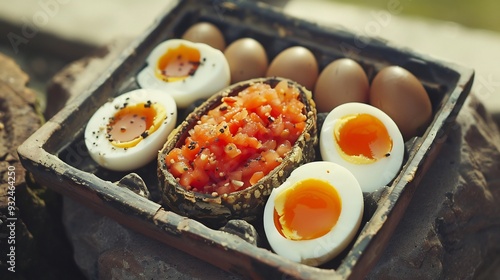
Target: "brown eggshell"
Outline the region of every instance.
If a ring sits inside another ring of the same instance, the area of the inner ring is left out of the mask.
[[[234,84],[214,95],[193,111],[171,134],[158,156],[158,169],[159,185],[162,197],[162,202],[171,210],[184,216],[197,219],[212,227],[220,227],[232,219],[240,219],[251,221],[261,217],[264,206],[273,188],[277,187],[283,183],[293,170],[304,163],[314,160],[317,141],[316,111],[311,92],[304,87],[291,80],[287,80],[288,86],[297,88],[300,93],[300,99],[305,105],[304,112],[307,116],[306,127],[282,162],[268,174],[261,179],[254,185],[242,190],[227,194],[213,196],[188,190],[181,186],[171,173],[167,170],[165,159],[169,151],[183,143],[189,132],[202,116],[220,103],[223,97],[236,95],[241,91],[254,83],[266,83],[274,87],[284,78],[258,78]]]
[[[299,46],[295,46],[284,50],[275,57],[271,63],[266,74],[267,77],[272,77],[274,76],[287,78],[293,80],[306,87],[307,89],[312,90],[317,80],[319,71],[317,61],[313,53],[305,47]]]
[[[252,38],[243,38],[237,40],[230,44],[224,52],[230,68],[231,76],[231,83],[234,83],[260,77],[264,77],[268,66],[268,58],[265,49],[259,42]]]
[[[224,51],[226,44],[224,37],[221,31],[214,25],[210,23],[206,22],[201,22],[191,26],[182,36],[182,39],[188,40],[192,42],[200,43],[204,43],[214,48]]]
[[[379,108],[391,117],[398,126],[405,140],[422,134],[429,124],[432,118],[432,106],[428,94],[420,81],[411,73],[402,67],[396,66],[389,66],[381,70],[374,78],[371,85],[369,100],[372,105]]]
[[[332,62],[325,67],[319,76],[315,87],[313,96],[316,103],[318,112],[330,112],[331,110],[339,105],[350,102],[368,103],[369,89],[369,81],[362,67],[354,60],[346,58],[342,58]]]

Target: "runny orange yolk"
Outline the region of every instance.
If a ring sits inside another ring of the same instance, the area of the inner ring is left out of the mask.
[[[337,123],[334,130],[334,137],[336,141],[337,147],[342,157],[347,161],[358,164],[362,164],[371,163],[384,157],[390,156],[393,143],[385,125],[379,119],[372,115],[368,114],[356,114],[346,116],[340,119]]]
[[[341,212],[342,203],[338,193],[334,187],[328,182],[318,179],[310,178],[301,181],[277,195],[275,199],[274,220],[275,225],[278,230],[285,238],[293,240],[308,240],[320,237],[331,231],[336,224]]]
[[[146,103],[138,103],[138,104],[126,106],[118,111],[111,119],[107,127],[107,136],[109,140],[114,146],[122,148],[127,148],[135,146],[144,138],[155,131],[161,123],[160,121],[165,118],[165,113],[162,107],[156,104]]]
[[[201,58],[200,52],[198,49],[189,47],[182,44],[176,48],[172,49],[168,49],[165,54],[160,57],[157,63],[157,67],[155,73],[158,78],[166,82],[170,82],[181,81],[194,74],[198,68],[201,62],[200,58]]]

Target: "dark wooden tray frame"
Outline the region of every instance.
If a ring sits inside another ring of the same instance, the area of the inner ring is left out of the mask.
[[[473,70],[395,47],[384,41],[376,38],[361,37],[340,27],[325,27],[287,16],[276,9],[261,3],[240,0],[226,1],[208,0],[202,1],[187,0],[172,3],[143,36],[135,40],[123,52],[117,61],[87,91],[83,92],[20,146],[18,150],[22,163],[38,182],[95,210],[145,235],[200,258],[223,269],[249,278],[282,279],[320,279],[343,278],[360,279],[370,270],[385,247],[425,173],[436,156],[472,86],[474,74]],[[202,19],[216,22],[226,27],[224,33],[229,42],[243,35],[269,40],[274,37],[277,41],[266,47],[271,58],[287,46],[302,45],[311,49],[318,57],[320,67],[324,67],[334,57],[350,56],[360,62],[371,77],[379,69],[388,64],[400,65],[412,71],[422,82],[430,93],[435,113],[433,121],[423,136],[407,141],[407,160],[398,176],[390,186],[375,194],[367,197],[367,207],[370,214],[353,244],[335,268],[316,268],[291,262],[266,249],[253,246],[236,236],[209,228],[198,222],[178,215],[165,209],[159,204],[91,173],[79,169],[62,160],[58,155],[82,135],[87,121],[99,106],[134,83],[134,76],[144,65],[145,58],[157,44],[166,39],[176,37],[191,24]],[[363,48],[357,48],[360,39],[364,42]]]

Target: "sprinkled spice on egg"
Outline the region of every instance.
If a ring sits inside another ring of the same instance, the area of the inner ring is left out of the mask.
[[[164,94],[172,96],[176,102],[177,106],[181,108],[186,108],[198,99],[207,98],[230,84],[230,71],[228,63],[223,53],[219,50],[203,43],[195,43],[187,40],[179,39],[169,39],[156,46],[147,59],[147,66],[139,72],[137,76],[137,82],[141,88],[158,89],[164,91]]]
[[[141,167],[154,159],[158,151],[166,140],[168,135],[175,125],[177,116],[177,108],[174,100],[160,91],[140,89],[123,94],[110,100],[98,109],[88,122],[85,132],[85,141],[91,157],[100,165],[108,169],[119,171],[126,171]]]

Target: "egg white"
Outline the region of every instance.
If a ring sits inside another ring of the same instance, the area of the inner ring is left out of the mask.
[[[356,179],[348,170],[337,164],[331,162],[321,161],[305,164],[295,169],[283,184],[273,190],[265,206],[264,213],[264,228],[266,236],[271,247],[277,254],[296,262],[314,266],[320,265],[332,259],[344,250],[353,239],[360,225],[364,208],[363,194]],[[306,240],[290,240],[281,235],[274,223],[273,217],[275,206],[275,199],[277,195],[287,189],[292,187],[298,182],[308,178],[313,178],[328,181],[337,191],[342,204],[340,215],[336,224],[329,232],[322,236],[314,239]]]
[[[158,90],[148,89],[138,89],[121,95],[111,100],[104,104],[96,111],[87,124],[84,135],[86,145],[91,158],[97,162],[101,166],[111,170],[120,171],[129,171],[143,166],[153,160],[157,156],[158,152],[166,141],[169,134],[175,126],[177,115],[177,107],[174,99],[164,92]],[[111,144],[107,136],[106,128],[110,121],[110,117],[112,117],[121,109],[119,109],[125,102],[131,106],[140,103],[147,103],[147,101],[159,104],[163,106],[166,112],[166,117],[156,131],[150,134],[136,145],[129,148],[119,148]]]
[[[141,88],[149,88],[162,90],[173,97],[179,108],[184,108],[190,105],[195,101],[202,98],[207,98],[230,84],[230,72],[229,65],[224,55],[221,51],[203,43],[196,43],[181,39],[171,39],[158,44],[147,58],[147,65],[137,76],[137,82]],[[181,44],[191,48],[199,49],[201,63],[194,74],[181,81],[169,82],[162,81],[155,74],[155,68],[158,61],[168,50],[178,48]]]
[[[320,139],[320,152],[323,160],[337,163],[345,167],[355,176],[359,183],[363,192],[372,192],[377,190],[384,186],[394,179],[401,167],[404,155],[404,142],[401,134],[395,122],[386,114],[378,108],[362,103],[352,102],[340,105],[335,108],[329,113],[324,122],[321,130]],[[389,135],[393,142],[392,149],[390,152],[390,156],[379,159],[373,163],[363,164],[358,164],[349,162],[344,159],[339,152],[336,146],[334,133],[335,124],[344,116],[363,113],[369,114],[379,119],[387,129]]]

